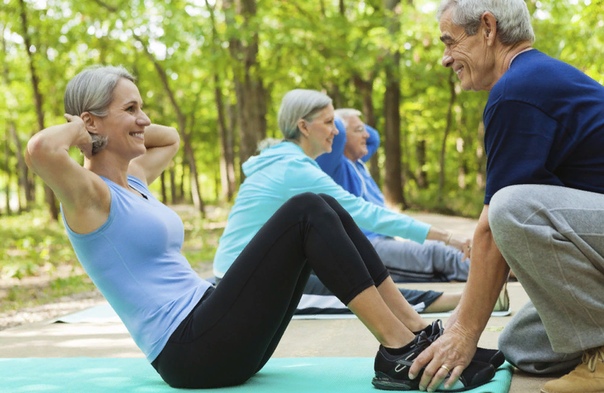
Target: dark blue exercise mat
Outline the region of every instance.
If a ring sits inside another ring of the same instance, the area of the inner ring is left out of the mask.
[[[20,393],[25,392],[121,393],[182,392],[186,390],[173,389],[163,382],[155,371],[144,358],[2,358],[0,362],[0,392]],[[380,392],[371,385],[373,374],[373,358],[272,358],[260,372],[246,383],[240,386],[218,389],[209,389],[204,391],[263,393],[342,392],[351,393],[358,392],[375,393]],[[508,393],[511,382],[512,367],[506,363],[498,371],[493,381],[470,392],[476,393]]]

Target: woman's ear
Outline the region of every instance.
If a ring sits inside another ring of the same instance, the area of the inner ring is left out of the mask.
[[[91,113],[87,112],[83,112],[80,116],[83,121],[88,132],[92,132],[94,133],[97,131],[96,126],[96,118]]]
[[[304,119],[299,119],[297,123],[298,129],[299,129],[301,134],[305,136],[308,136],[308,130],[306,122]]]

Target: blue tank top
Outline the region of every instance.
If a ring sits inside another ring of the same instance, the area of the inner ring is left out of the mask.
[[[109,187],[111,195],[111,205],[108,219],[99,229],[87,234],[78,234],[72,231],[65,222],[66,231],[79,261],[94,283],[118,315],[150,363],[157,357],[176,328],[195,306],[211,284],[201,279],[181,253],[181,248],[184,238],[184,228],[180,217],[172,210],[154,198],[145,184],[133,176],[128,176],[128,184],[144,195],[147,199],[142,198],[107,179],[103,179]]]

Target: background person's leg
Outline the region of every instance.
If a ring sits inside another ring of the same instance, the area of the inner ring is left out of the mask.
[[[299,304],[294,315],[331,314],[348,314],[352,313],[318,278],[315,274],[311,274],[305,288]],[[460,293],[444,294],[441,292],[429,290],[425,291],[400,288],[401,295],[420,313],[434,305],[435,311],[427,311],[430,312],[440,312],[452,310],[459,303]]]
[[[467,281],[469,270],[469,260],[465,259],[461,251],[437,241],[428,240],[421,244],[412,241],[400,240],[390,237],[375,237],[371,242],[395,282],[426,282]]]

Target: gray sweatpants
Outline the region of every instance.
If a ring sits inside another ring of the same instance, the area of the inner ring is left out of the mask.
[[[469,270],[469,260],[464,258],[464,254],[456,248],[448,246],[441,242],[428,240],[421,244],[406,240],[400,240],[390,237],[375,237],[370,240],[379,256],[395,282],[432,282],[467,281]]]
[[[571,370],[579,361],[583,350],[604,346],[604,195],[563,187],[540,185],[517,185],[504,188],[495,194],[489,206],[489,223],[495,242],[531,300],[513,319],[501,335],[499,345],[508,360],[524,371],[536,373],[545,373]]]

